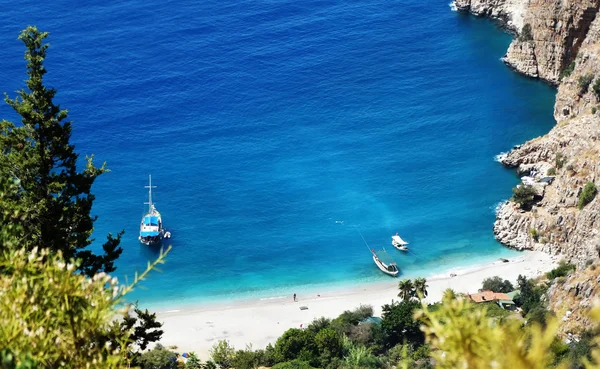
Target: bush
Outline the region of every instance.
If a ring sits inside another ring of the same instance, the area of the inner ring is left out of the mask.
[[[259,357],[262,353],[252,351],[251,347],[247,347],[246,350],[238,350],[235,354],[231,362],[233,367],[236,369],[254,369],[258,367],[259,363]]]
[[[335,329],[339,332],[343,334],[348,335],[353,326],[357,325],[360,321],[369,317],[373,316],[373,309],[371,305],[361,305],[352,311],[345,311],[331,322],[331,327]]]
[[[385,347],[392,347],[400,343],[408,343],[416,346],[421,345],[424,341],[424,337],[423,332],[419,329],[420,322],[414,318],[415,311],[419,310],[421,305],[418,301],[410,300],[404,300],[397,303],[387,304],[382,307],[383,312],[381,325],[385,335]]]
[[[514,288],[511,282],[507,280],[503,280],[498,276],[494,276],[496,277],[487,278],[483,280],[482,286],[482,290],[490,290],[495,292],[506,293],[510,292],[514,290]]]
[[[574,70],[576,66],[576,62],[574,61],[569,64],[565,68],[561,73],[560,78],[561,79],[564,77],[569,77],[572,73]]]
[[[533,36],[531,27],[532,26],[528,23],[524,25],[519,36],[519,40],[525,42],[533,40]]]
[[[591,113],[594,114],[597,112],[597,108],[596,107],[592,107],[591,109]]]
[[[343,355],[343,348],[342,335],[338,332],[333,329],[329,328],[325,328],[318,333],[315,337],[315,341],[317,350],[320,356],[321,366],[326,368],[333,358],[341,358]]]
[[[539,237],[539,232],[534,228],[530,228],[529,232],[533,240],[537,242]]]
[[[587,74],[579,76],[578,81],[579,94],[581,95],[585,93],[586,93],[589,88],[590,85],[594,78],[594,74],[590,73]]]
[[[520,274],[517,280],[518,284],[519,294],[514,300],[516,306],[521,307],[524,314],[527,314],[534,309],[542,304],[541,299],[542,295],[546,292],[546,288],[542,286],[536,286],[532,280],[525,277]]]
[[[513,187],[513,192],[512,201],[513,201],[519,204],[521,208],[526,210],[530,209],[535,202],[535,198],[537,194],[535,190],[531,185],[527,185],[521,184],[514,188]]]
[[[556,175],[556,168],[552,167],[553,168],[549,168],[547,172],[547,175],[552,176]]]
[[[176,354],[165,348],[162,345],[158,344],[152,350],[145,352],[138,357],[136,361],[135,365],[139,365],[141,369],[177,369],[177,358]]]
[[[600,78],[597,78],[592,87],[592,91],[593,91],[598,101],[599,99],[600,101]]]
[[[297,359],[313,363],[316,358],[316,352],[315,337],[313,333],[307,330],[293,328],[287,330],[282,336],[277,339],[274,350],[274,355],[276,362],[284,362]]]
[[[211,348],[210,353],[212,360],[221,368],[226,369],[231,367],[233,360],[235,356],[235,350],[233,346],[231,346],[227,340],[220,340]]]
[[[585,186],[579,198],[578,205],[578,207],[580,210],[592,201],[595,196],[597,192],[596,185],[592,182],[588,182]]]
[[[281,363],[280,363],[272,367],[272,369],[315,369],[315,368],[311,366],[309,362],[298,360],[291,360],[293,361],[289,361]]]
[[[555,159],[555,164],[556,168],[561,169],[564,165],[566,163],[566,159],[562,153],[560,152],[556,154]]]
[[[567,263],[563,261],[561,261],[558,267],[552,270],[546,274],[549,280],[550,279],[554,279],[559,277],[563,277],[567,276],[570,272],[575,270],[576,266],[572,264]]]

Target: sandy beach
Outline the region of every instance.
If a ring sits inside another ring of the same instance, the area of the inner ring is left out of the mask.
[[[164,333],[161,343],[166,346],[176,345],[179,351],[195,351],[204,360],[208,359],[208,352],[217,341],[225,339],[237,348],[242,350],[249,343],[254,349],[263,348],[269,343],[273,343],[286,329],[304,327],[314,319],[323,316],[331,318],[336,317],[345,310],[351,310],[362,304],[372,305],[376,316],[381,315],[381,306],[397,298],[397,284],[402,278],[390,278],[389,281],[374,284],[358,285],[350,289],[303,294],[301,290],[291,291],[289,296],[265,300],[235,301],[216,305],[166,309],[158,312],[159,320],[164,323]],[[458,292],[477,292],[485,278],[496,276],[515,282],[520,273],[528,277],[537,276],[554,268],[558,262],[557,258],[541,252],[524,252],[519,256],[506,262],[500,261],[458,269],[451,269],[441,274],[426,276],[428,283],[428,302],[439,301],[445,289],[451,288]],[[293,302],[293,292],[297,292],[297,302]]]

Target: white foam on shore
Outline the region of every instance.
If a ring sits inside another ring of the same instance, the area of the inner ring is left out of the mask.
[[[457,11],[457,7],[455,1],[453,1],[448,4],[451,10],[453,11]]]
[[[494,156],[494,160],[497,162],[501,162],[507,157],[508,153],[509,152],[502,152]]]
[[[283,299],[287,297],[289,298],[289,296],[275,296],[273,297],[268,297],[260,298],[260,301],[274,300]]]
[[[505,204],[508,200],[504,200],[502,201],[501,201],[492,206],[491,208],[496,215],[498,214],[501,209]]]

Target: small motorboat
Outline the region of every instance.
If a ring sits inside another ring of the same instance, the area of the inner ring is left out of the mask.
[[[404,241],[396,232],[396,235],[392,236],[392,245],[397,249],[401,251],[408,251],[408,247],[405,245],[408,245],[408,242]]]
[[[383,250],[375,252],[376,251],[372,250],[373,260],[380,270],[386,274],[396,277],[399,273],[399,269],[393,259]]]

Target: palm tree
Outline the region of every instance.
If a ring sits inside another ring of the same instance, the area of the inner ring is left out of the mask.
[[[413,284],[411,280],[407,279],[403,279],[405,280],[400,281],[398,286],[399,290],[398,297],[406,301],[410,299],[410,298],[414,296],[415,289]]]
[[[448,288],[443,292],[443,296],[442,301],[447,302],[451,301],[457,298],[456,294],[454,290],[450,288]]]
[[[416,294],[420,301],[421,298],[427,297],[428,294],[427,289],[428,285],[426,283],[426,279],[422,278],[417,278],[414,282],[414,286]]]

